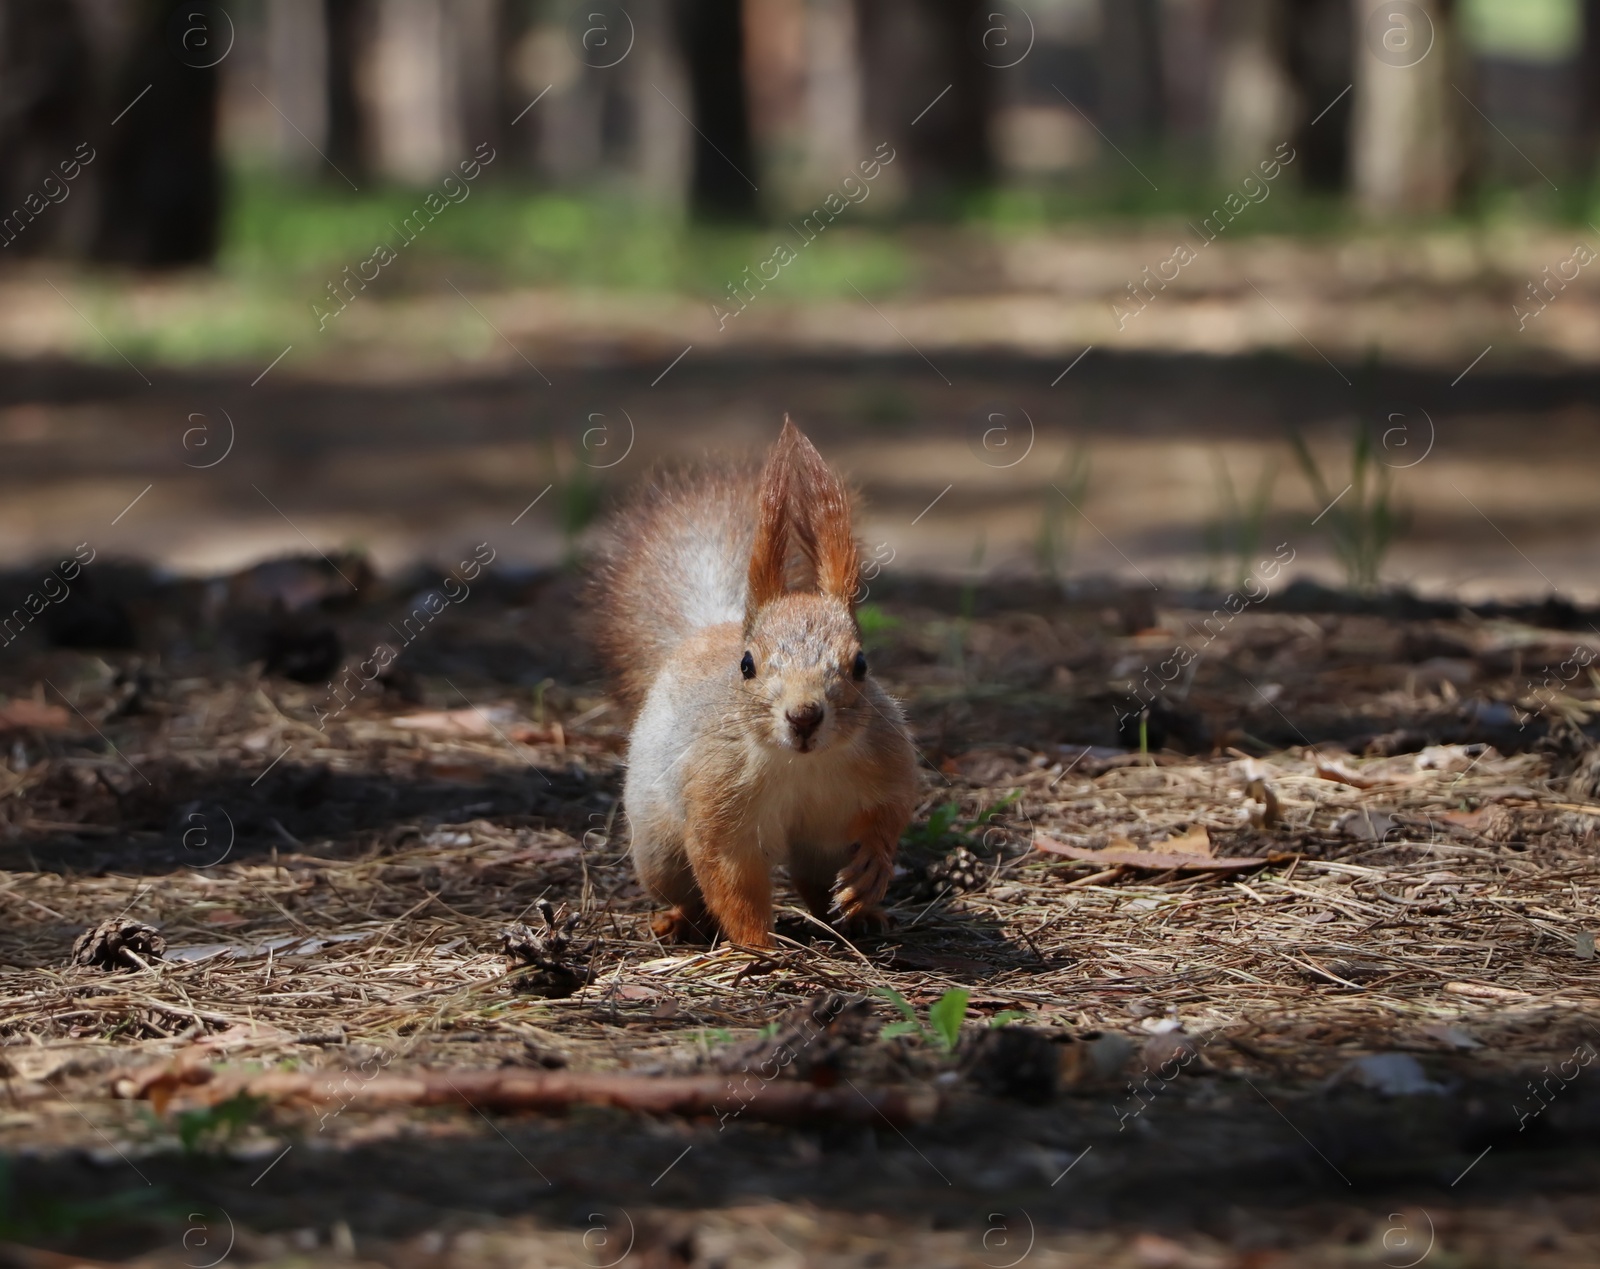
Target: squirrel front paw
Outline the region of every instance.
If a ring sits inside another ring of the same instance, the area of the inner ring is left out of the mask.
[[[887,889],[893,874],[893,859],[891,855],[858,845],[851,859],[839,873],[839,886],[835,896],[840,910],[846,920],[853,922],[870,910],[876,909]]]

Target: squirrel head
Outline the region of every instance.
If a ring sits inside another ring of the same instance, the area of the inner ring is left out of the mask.
[[[849,492],[787,415],[782,432],[761,473],[757,507],[757,524],[750,562],[739,685],[765,744],[799,753],[817,752],[848,740],[867,723],[873,706],[866,694],[868,668],[854,611],[859,584],[859,553],[852,533]]]

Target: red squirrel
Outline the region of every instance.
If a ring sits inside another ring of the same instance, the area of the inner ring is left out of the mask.
[[[773,927],[772,868],[786,863],[795,888],[813,915],[826,920],[834,904],[848,927],[886,923],[880,904],[891,878],[898,841],[915,808],[916,758],[900,708],[871,674],[855,612],[860,566],[847,488],[788,417],[760,472],[712,467],[657,479],[610,524],[590,593],[595,639],[632,719],[623,798],[639,880],[669,908],[652,922],[661,938],[721,936],[744,947],[770,947]]]

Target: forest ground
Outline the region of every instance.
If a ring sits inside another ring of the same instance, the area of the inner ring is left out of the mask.
[[[1220,598],[958,586],[901,580],[873,599],[874,670],[907,700],[924,795],[891,896],[894,929],[851,944],[806,922],[785,893],[776,954],[657,944],[616,823],[622,728],[563,622],[575,581],[564,573],[479,578],[470,599],[418,635],[386,682],[341,696],[285,677],[363,654],[424,586],[368,578],[355,595],[317,558],[253,571],[218,587],[121,570],[117,585],[7,649],[3,960],[8,1240],[141,1263],[208,1265],[228,1239],[233,1263],[604,1264],[628,1239],[632,1264],[1010,1264],[1023,1250],[1034,1264],[1580,1264],[1596,1257],[1594,1124],[1596,805],[1583,723],[1600,688],[1578,664],[1597,647],[1589,612],[1542,605],[1492,613],[1286,590],[1218,624]],[[581,1105],[564,1117],[454,1106],[367,1105],[363,1086],[400,1073],[491,1071],[711,1075],[719,1101],[710,1113],[656,1117]],[[809,1078],[856,1091],[817,1122],[786,1128],[738,1112],[755,1087]],[[166,954],[70,967],[75,937],[109,919],[158,927]],[[539,917],[539,899],[578,917],[567,950],[527,963],[505,953],[501,931]],[[339,1076],[335,1101],[225,1096],[226,1080],[265,1070]],[[1141,745],[1126,686],[1182,643],[1200,652],[1192,673],[1153,700]],[[814,1054],[793,1010],[828,992],[868,1003]],[[959,1045],[949,1055],[927,1011],[953,987],[971,992]],[[892,1125],[867,1099],[909,1088],[926,1099]],[[270,594],[326,596],[290,619],[262,614]],[[110,635],[126,618],[136,648],[63,647]],[[1159,854],[1117,865],[1089,852],[1153,847]],[[901,1011],[883,990],[899,992],[919,1025],[884,1036]],[[1025,1026],[1032,1048],[999,1047]]]
[[[1158,244],[1140,239],[1108,255],[1023,256],[1010,267],[1041,294],[991,303],[964,282],[863,308],[752,307],[764,330],[669,362],[700,334],[686,308],[527,292],[478,301],[510,339],[439,354],[437,298],[374,300],[369,333],[297,366],[84,363],[29,273],[10,274],[0,397],[6,612],[74,558],[94,557],[0,655],[0,1035],[6,1075],[4,1255],[20,1265],[364,1262],[397,1265],[1521,1265],[1599,1263],[1594,882],[1600,569],[1595,566],[1596,376],[1580,352],[1595,306],[1577,286],[1509,349],[1495,334],[1521,284],[1509,263],[1487,281],[1450,282],[1450,251],[1396,252],[1377,272],[1329,245],[1262,273],[1271,243],[1215,257],[1238,268],[1144,313],[1133,343],[1097,343],[1122,274]],[[873,575],[865,622],[874,670],[906,702],[923,781],[885,936],[848,942],[805,921],[785,896],[777,954],[657,945],[617,819],[623,726],[572,623],[585,525],[656,460],[762,445],[787,408],[860,486]],[[484,1072],[711,1079],[716,1104],[698,1113],[507,1111],[472,1094],[411,1106],[389,1079],[428,1073],[478,1089]],[[331,690],[478,549],[496,558],[370,687]],[[1382,577],[1412,589],[1352,597],[1335,548],[1371,526],[1380,491],[1401,514]],[[105,943],[101,965],[69,965],[75,938],[108,920],[157,926],[165,956]],[[813,1053],[797,1010],[821,996],[861,1002]],[[765,1123],[761,1099],[826,1083],[814,1123]],[[1368,359],[1397,317],[1395,271],[1407,278],[1409,355]],[[192,279],[120,294],[159,326],[161,297],[205,301]],[[333,1077],[334,1101],[249,1085],[261,1073]],[[1310,443],[1336,501],[1331,513],[1289,448],[1296,428]],[[537,946],[542,899],[577,919],[565,947]],[[1259,480],[1271,493],[1258,525],[1227,502],[1219,458],[1242,505]],[[1350,435],[1361,417],[1379,445],[1358,491]],[[970,992],[958,1035],[950,991]]]

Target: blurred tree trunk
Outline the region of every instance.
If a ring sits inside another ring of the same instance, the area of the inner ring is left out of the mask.
[[[1288,67],[1300,102],[1299,121],[1292,135],[1303,185],[1311,190],[1336,191],[1348,188],[1350,160],[1350,129],[1353,110],[1354,40],[1348,0],[1290,0]]]
[[[789,0],[743,0],[745,27],[745,70],[753,145],[758,153],[765,205],[780,213],[802,203],[811,192],[807,170],[808,6]]]
[[[622,65],[628,70],[628,110],[633,122],[630,167],[639,190],[653,204],[675,215],[680,214],[688,198],[694,144],[698,139],[684,117],[663,102],[657,88],[674,102],[687,103],[690,98],[684,65],[672,36],[671,17],[660,5],[641,6],[634,16],[638,31],[635,55]],[[750,170],[751,179],[762,181],[754,169]]]
[[[860,57],[864,80],[864,114],[869,147],[886,139],[898,152],[893,166],[886,168],[880,184],[924,199],[989,182],[996,170],[990,127],[998,97],[994,78],[1000,73],[979,59],[987,6],[980,0],[870,0],[860,6]]]
[[[1222,6],[1215,132],[1219,180],[1232,186],[1295,132],[1299,105],[1289,73],[1287,51],[1287,17],[1283,0],[1231,0]]]
[[[1164,110],[1159,0],[1101,0],[1101,43],[1099,109],[1102,124],[1114,139],[1145,147],[1160,136]]]
[[[455,51],[460,66],[456,76],[459,86],[461,127],[464,133],[462,153],[451,155],[452,164],[466,157],[478,143],[487,143],[497,151],[504,141],[499,108],[501,90],[498,53],[504,34],[501,0],[449,0],[448,21],[456,28]]]
[[[851,172],[862,157],[862,69],[859,55],[856,7],[851,0],[809,0],[806,6],[805,54],[806,58],[805,111],[807,128],[806,164],[809,181],[819,189],[834,189],[844,174]]]
[[[1213,5],[1206,0],[1168,0],[1160,10],[1161,95],[1164,114],[1162,125],[1165,135],[1176,142],[1175,151],[1179,157],[1210,146],[1212,129],[1211,106],[1214,99],[1219,48],[1218,25]]]
[[[375,23],[368,0],[324,0],[326,25],[327,117],[327,153],[331,163],[359,183],[371,166],[371,138],[359,96],[359,76],[366,38]]]
[[[754,156],[744,79],[744,32],[741,0],[679,0],[676,16],[679,38],[688,72],[691,101],[690,115],[697,130],[693,146],[690,201],[694,213],[706,217],[742,219],[753,217],[757,209]]]
[[[1378,216],[1435,214],[1451,208],[1463,170],[1462,111],[1470,110],[1453,86],[1457,53],[1450,0],[1416,0],[1427,15],[1432,30],[1414,30],[1405,11],[1386,12],[1381,0],[1352,0],[1356,44],[1352,160],[1352,181],[1358,204],[1367,213]]]
[[[379,170],[393,179],[418,185],[436,179],[464,155],[456,22],[447,19],[443,0],[378,0],[374,42],[364,66],[363,97],[370,107]]]
[[[1574,169],[1584,182],[1593,182],[1600,174],[1596,171],[1600,158],[1600,0],[1583,0],[1583,32],[1576,78],[1580,95],[1576,133],[1577,141]]]
[[[753,134],[764,171],[760,179],[768,208],[783,212],[809,204],[836,187],[863,157],[862,74],[855,0],[743,0],[746,23],[746,72]]]
[[[73,7],[54,0],[14,0],[0,8],[0,155],[0,217],[6,220],[0,243],[10,255],[35,254],[65,241],[85,195],[70,210],[59,206],[84,186],[81,167],[73,152],[88,136],[83,107],[91,100],[88,49]],[[63,162],[80,170],[72,181],[64,179]]]
[[[277,162],[284,168],[303,175],[311,175],[326,165],[318,150],[327,152],[329,125],[329,40],[324,0],[266,0],[267,86],[277,127]]]
[[[217,246],[221,205],[221,176],[216,140],[218,83],[215,66],[192,66],[179,59],[170,20],[175,10],[163,0],[146,0],[139,8],[138,30],[132,51],[116,81],[114,100],[126,104],[125,111],[109,129],[103,152],[97,230],[91,254],[99,259],[147,267],[174,266],[209,261]],[[223,27],[219,20],[207,26],[214,33]]]

